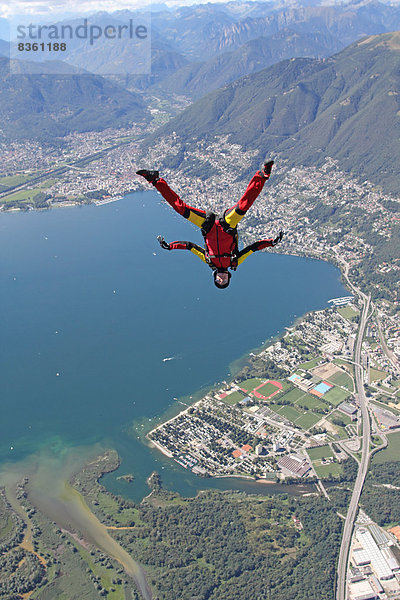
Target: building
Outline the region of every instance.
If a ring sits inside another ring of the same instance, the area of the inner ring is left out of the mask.
[[[255,452],[257,456],[259,456],[263,454],[264,450],[264,446],[262,444],[258,444],[255,449]]]
[[[380,550],[371,533],[368,529],[363,527],[356,530],[356,538],[362,547],[362,549],[356,550],[353,551],[353,560],[358,562],[357,566],[370,563],[375,574],[379,580],[387,580],[393,578],[393,572],[381,550]]]
[[[273,443],[273,451],[276,452],[281,452],[285,451],[285,446],[279,441],[277,441]]]
[[[400,566],[397,560],[390,549],[391,548],[382,548],[381,551],[389,567],[392,571],[394,573],[399,573],[400,571]]]
[[[356,416],[357,410],[358,410],[356,406],[350,403],[346,402],[341,402],[343,403],[339,404],[338,409],[345,414],[352,417],[352,419],[355,414]]]
[[[302,477],[312,468],[305,457],[301,455],[289,455],[281,458],[278,462],[278,466],[282,471],[285,475],[298,477]]]
[[[378,546],[387,546],[387,544],[391,541],[389,537],[384,530],[381,529],[378,525],[374,524],[369,524],[368,528]]]
[[[299,375],[295,374],[292,374],[292,375],[288,377],[288,380],[295,384],[295,385],[301,389],[301,390],[306,392],[311,390],[314,386],[315,385],[313,381],[304,378]]]
[[[374,588],[376,592],[380,594],[383,593],[384,593],[384,589],[375,575],[372,575],[370,580],[373,588]]]
[[[351,600],[378,600],[379,597],[373,589],[371,585],[368,581],[364,579],[364,580],[349,585],[350,596]]]

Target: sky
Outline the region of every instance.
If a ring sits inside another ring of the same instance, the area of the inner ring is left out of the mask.
[[[16,15],[35,15],[44,14],[51,15],[70,14],[91,13],[101,11],[111,12],[127,8],[134,8],[145,5],[149,5],[152,3],[145,0],[108,0],[14,0],[11,2],[0,2],[0,16],[4,18],[9,18]]]
[[[26,19],[29,15],[44,16],[48,19],[67,17],[73,15],[80,15],[83,13],[95,13],[101,11],[113,12],[118,10],[127,9],[134,9],[144,7],[149,7],[153,4],[159,5],[164,4],[170,7],[204,3],[209,2],[225,2],[228,0],[13,0],[5,2],[0,0],[0,18],[7,19],[11,19],[22,14]],[[281,0],[281,2],[275,0],[275,3],[286,4],[292,4],[296,0]],[[321,4],[335,3],[335,0],[321,0]],[[386,0],[386,3],[398,4],[400,0]]]

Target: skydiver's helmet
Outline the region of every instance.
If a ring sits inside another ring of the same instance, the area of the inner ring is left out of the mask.
[[[223,269],[218,269],[213,271],[214,282],[215,286],[219,288],[219,289],[223,289],[229,286],[230,281],[231,277],[231,273],[227,270]]]

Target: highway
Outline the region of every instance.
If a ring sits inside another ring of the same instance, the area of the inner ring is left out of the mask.
[[[355,375],[356,393],[358,397],[361,410],[362,424],[362,454],[356,479],[344,526],[341,546],[339,556],[337,572],[337,589],[336,600],[346,600],[347,595],[346,582],[348,561],[353,528],[357,513],[359,500],[364,483],[368,468],[370,453],[370,445],[371,429],[367,401],[364,390],[362,366],[361,365],[361,357],[362,343],[365,329],[369,316],[370,297],[366,296],[357,290],[359,295],[363,301],[363,308],[360,321],[354,357],[355,363]]]

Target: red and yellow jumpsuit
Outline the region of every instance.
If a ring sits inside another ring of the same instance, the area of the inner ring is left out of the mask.
[[[215,214],[189,206],[170,188],[164,179],[160,178],[154,185],[171,207],[178,213],[201,229],[205,242],[205,249],[194,243],[185,241],[175,241],[169,244],[169,249],[182,249],[189,250],[210,266],[214,270],[221,270],[225,271],[229,268],[235,270],[248,256],[257,251],[273,245],[273,239],[260,240],[239,251],[238,246],[237,226],[262,190],[267,177],[257,172],[250,181],[245,192],[238,202],[224,213],[223,217],[217,218]]]

